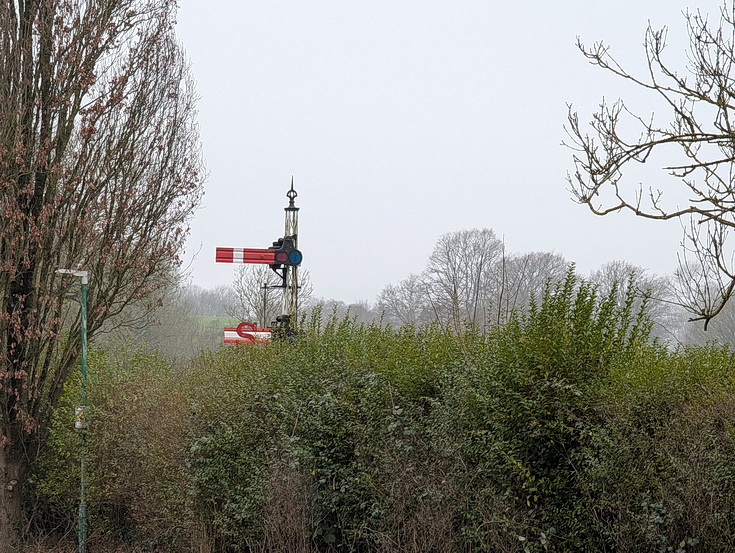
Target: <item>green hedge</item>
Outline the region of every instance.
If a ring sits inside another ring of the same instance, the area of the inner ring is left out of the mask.
[[[670,351],[648,339],[649,321],[633,309],[633,295],[619,305],[616,290],[604,297],[570,271],[565,280],[548,288],[524,316],[484,333],[448,334],[437,327],[386,327],[333,318],[324,323],[318,311],[302,322],[296,343],[220,349],[202,355],[183,371],[148,355],[103,353],[96,363],[104,366],[90,390],[97,412],[91,444],[96,469],[92,494],[97,538],[158,547],[158,551],[249,552],[326,552],[643,551],[660,552],[732,550],[735,515],[735,425],[732,356],[726,349],[708,348]],[[55,429],[47,455],[34,476],[34,502],[56,512],[69,507],[74,480],[62,468],[76,437],[71,431]]]

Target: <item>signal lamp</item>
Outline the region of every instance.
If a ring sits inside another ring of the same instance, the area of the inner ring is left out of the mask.
[[[292,266],[297,266],[303,261],[303,254],[295,247],[293,236],[288,236],[273,243],[274,245],[275,251],[274,260],[276,264]]]

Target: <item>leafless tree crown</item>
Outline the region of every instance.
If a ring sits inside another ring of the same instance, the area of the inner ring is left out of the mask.
[[[567,144],[574,152],[574,171],[568,177],[575,199],[600,215],[627,210],[641,217],[659,220],[683,219],[685,251],[681,260],[679,299],[692,314],[692,319],[708,321],[718,314],[735,289],[735,271],[726,241],[735,225],[735,187],[733,162],[735,158],[735,70],[735,4],[726,1],[718,15],[712,15],[715,25],[701,12],[685,14],[689,43],[687,64],[678,71],[666,60],[667,29],[648,28],[644,41],[647,70],[642,76],[630,73],[612,55],[609,47],[601,42],[588,47],[579,42],[580,51],[593,64],[621,78],[647,93],[649,98],[669,116],[662,121],[658,113],[638,114],[620,99],[611,104],[603,100],[588,126],[580,124],[578,115],[570,105],[566,130],[570,140]],[[647,163],[660,165],[662,174],[636,173]]]
[[[490,228],[464,230],[446,234],[439,238],[423,272],[411,275],[396,285],[388,285],[379,294],[376,306],[386,322],[399,325],[438,322],[459,334],[468,326],[483,329],[508,321],[511,316],[526,309],[532,297],[539,297],[547,282],[562,278],[568,269],[568,262],[558,254],[538,252],[515,255],[506,254],[504,244]]]
[[[283,314],[284,304],[284,294],[281,277],[275,274],[268,265],[242,265],[237,268],[232,287],[233,294],[227,303],[226,311],[229,315],[242,321],[255,322],[268,326],[275,321],[276,317]],[[309,271],[302,268],[299,273],[299,294],[298,298],[300,306],[308,306],[313,294],[313,288]]]

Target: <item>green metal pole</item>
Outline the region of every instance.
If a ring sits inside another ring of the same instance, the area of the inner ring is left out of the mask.
[[[80,473],[80,498],[78,514],[78,526],[77,531],[78,535],[79,553],[87,553],[87,521],[86,484],[87,429],[89,424],[86,419],[87,385],[87,302],[88,271],[65,269],[56,269],[57,273],[73,275],[81,278],[81,400],[81,404],[77,407],[75,428],[81,430]]]
[[[81,360],[82,379],[81,386],[81,399],[82,405],[86,405],[87,395],[87,293],[88,281],[86,273],[82,275],[81,292],[81,339],[82,343]]]
[[[82,445],[80,465],[80,493],[78,537],[79,541],[79,553],[87,553],[87,508],[85,488],[86,484],[87,423],[83,419],[81,427],[82,437]],[[87,396],[87,292],[88,280],[87,273],[83,272],[81,275],[81,338],[82,342],[81,361],[81,401],[82,411],[86,410]],[[86,413],[82,415],[86,420]]]

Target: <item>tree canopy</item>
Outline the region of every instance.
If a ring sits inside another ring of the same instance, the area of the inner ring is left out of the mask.
[[[81,320],[79,306],[64,299],[78,296],[78,279],[55,273],[58,268],[83,269],[89,273],[88,329],[91,336],[132,302],[155,301],[155,293],[173,279],[192,213],[200,201],[203,172],[195,115],[195,93],[185,56],[173,33],[176,5],[173,0],[51,0],[18,0],[0,5],[0,514],[0,549],[6,550],[18,523],[20,484],[42,441],[49,418],[80,351]]]

